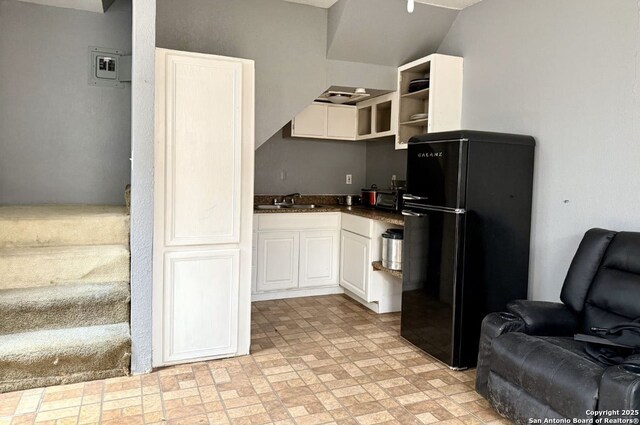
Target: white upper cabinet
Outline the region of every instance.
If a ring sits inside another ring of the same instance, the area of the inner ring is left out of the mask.
[[[392,118],[397,115],[395,111],[397,104],[395,93],[388,94],[364,101],[357,104],[358,113],[357,122],[358,127],[357,140],[365,140],[386,137],[395,135],[397,131],[397,122]]]
[[[248,354],[250,341],[250,313],[254,136],[254,62],[249,60],[162,49],[156,49],[156,63],[155,158],[153,324],[153,366],[158,366]]]
[[[325,139],[334,140],[356,140],[356,119],[357,111],[355,106],[349,106],[320,103],[314,103],[305,109],[292,120],[292,137]]]
[[[327,138],[332,139],[355,140],[356,136],[356,117],[357,111],[355,107],[343,106],[327,105]]]
[[[292,124],[292,136],[296,137],[317,138],[327,138],[327,109],[326,105],[320,104],[312,104],[306,108],[299,114],[295,118]]]
[[[292,137],[350,141],[357,140],[366,140],[394,136],[397,132],[397,96],[393,93],[388,93],[358,103],[354,106],[315,102],[306,108],[292,120]]]
[[[438,54],[434,54],[400,67],[398,71],[398,89],[396,93],[399,107],[394,112],[394,120],[398,126],[396,138],[396,149],[406,149],[409,139],[420,134],[457,130],[461,129],[463,74],[463,58]],[[413,80],[429,78],[429,86],[420,90],[410,90],[410,85]]]

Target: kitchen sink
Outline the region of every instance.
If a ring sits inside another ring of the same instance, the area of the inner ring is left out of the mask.
[[[305,205],[299,204],[301,205],[294,205],[289,208],[294,209],[312,209],[321,208],[321,206],[320,205],[312,204]]]
[[[264,210],[283,209],[289,208],[284,206],[278,205],[266,204],[268,205],[256,205],[255,209]]]
[[[292,205],[279,205],[267,204],[265,205],[256,205],[255,209],[262,210],[267,210],[286,209],[290,209],[294,210],[299,209],[312,209],[321,208],[322,206],[316,204],[300,205],[296,204]]]

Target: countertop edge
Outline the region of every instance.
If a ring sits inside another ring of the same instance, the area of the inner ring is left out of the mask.
[[[360,207],[331,206],[312,209],[302,209],[298,210],[282,209],[266,210],[254,209],[254,214],[281,214],[285,213],[292,214],[319,213],[339,212],[357,216],[400,226],[404,226],[404,219],[402,215],[395,213],[371,209],[367,209]]]

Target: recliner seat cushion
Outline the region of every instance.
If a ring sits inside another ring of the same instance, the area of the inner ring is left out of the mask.
[[[599,383],[604,370],[603,366],[592,360],[584,353],[582,344],[569,338],[536,337],[520,333],[507,333],[495,339],[492,346],[491,371],[512,384],[520,388],[543,404],[568,418],[591,418],[586,415],[587,410],[597,410]],[[495,390],[490,387],[490,392]]]

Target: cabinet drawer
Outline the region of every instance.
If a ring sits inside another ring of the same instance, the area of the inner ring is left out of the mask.
[[[257,214],[258,220],[257,231],[295,230],[299,231],[303,230],[326,229],[340,229],[340,213],[273,213],[269,214]]]
[[[342,214],[342,229],[365,237],[370,238],[373,236],[373,220],[349,214]]]

